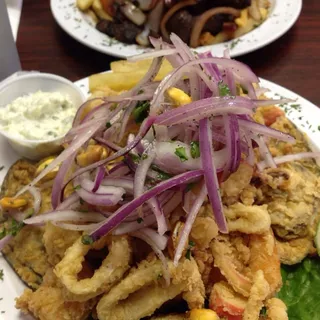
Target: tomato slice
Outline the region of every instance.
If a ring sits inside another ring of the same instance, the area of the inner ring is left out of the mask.
[[[109,14],[109,15],[113,17],[115,14],[114,6],[113,3],[114,5],[114,0],[100,0],[100,1],[105,12]]]

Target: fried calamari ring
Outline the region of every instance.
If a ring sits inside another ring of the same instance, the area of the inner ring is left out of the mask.
[[[174,267],[173,263],[168,261],[169,270],[171,282],[167,287],[162,276],[163,268],[161,261],[155,259],[151,261],[144,260],[140,263],[137,268],[133,268],[128,275],[121,282],[102,297],[97,306],[97,312],[99,320],[137,320],[153,314],[155,310],[167,301],[174,298],[182,293],[182,297],[186,300],[190,308],[202,308],[204,303],[204,286],[196,263],[193,259],[180,261],[177,267]]]
[[[107,236],[102,238],[98,241],[90,245],[84,245],[80,238],[69,248],[68,248],[64,257],[56,266],[54,270],[55,274],[60,280],[66,290],[65,291],[66,300],[73,301],[86,301],[102,293],[110,290],[113,285],[121,279],[126,271],[130,268],[130,264],[132,253],[131,247],[127,237],[115,237]],[[103,261],[99,269],[96,270],[91,278],[86,278],[79,281],[77,276],[82,269],[86,254],[92,249],[99,250],[107,246],[109,253]]]

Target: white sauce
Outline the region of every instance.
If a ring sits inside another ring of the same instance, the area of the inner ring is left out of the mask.
[[[69,97],[58,92],[46,92],[38,91],[38,92],[17,98],[12,102],[3,108],[0,108],[0,125],[2,130],[17,137],[18,138],[30,140],[51,140],[58,137],[62,137],[71,127],[73,119],[78,108],[74,105]]]

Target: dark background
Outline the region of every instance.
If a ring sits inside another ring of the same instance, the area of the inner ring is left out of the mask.
[[[299,20],[286,34],[268,46],[249,54],[236,58],[249,65],[257,75],[271,81],[275,82],[292,90],[320,106],[320,90],[319,86],[320,74],[320,0],[304,0],[303,7]],[[74,40],[63,31],[55,22],[50,10],[49,0],[36,1],[32,0],[24,0],[18,36],[17,45],[21,60],[23,70],[36,70],[58,74],[74,81],[102,71],[108,70],[110,62],[116,59],[88,48]]]

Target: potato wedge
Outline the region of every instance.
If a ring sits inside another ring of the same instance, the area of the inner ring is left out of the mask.
[[[146,62],[142,61],[136,62],[120,61],[117,63],[112,63],[111,66],[113,72],[98,74],[93,75],[89,77],[89,86],[90,92],[94,92],[98,87],[102,88],[107,87],[115,91],[129,90],[141,80],[146,73],[149,67],[151,62]],[[163,79],[172,69],[171,65],[166,59],[160,69],[154,81],[159,81]],[[119,70],[129,70],[125,72],[119,72]]]
[[[89,17],[90,15],[91,20],[95,23],[97,24],[99,21],[99,19],[95,12],[90,8],[91,9],[86,10],[85,12]]]
[[[103,7],[100,0],[93,0],[92,7],[93,10],[100,19],[110,20],[111,22],[112,18],[112,17],[104,11]]]
[[[88,9],[92,6],[94,0],[77,0],[76,2],[77,6],[80,10],[84,11]]]

